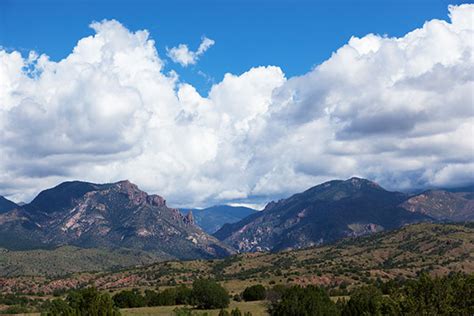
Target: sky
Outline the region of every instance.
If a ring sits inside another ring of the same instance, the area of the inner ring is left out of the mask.
[[[148,192],[163,195],[171,205],[199,207],[220,203],[262,205],[268,201],[285,197],[327,180],[355,176],[367,177],[390,189],[399,190],[465,185],[474,182],[474,115],[473,86],[474,6],[463,1],[68,1],[4,1],[0,1],[0,194],[18,201],[30,201],[40,190],[66,180],[76,179],[101,183],[129,179]]]
[[[399,37],[432,19],[448,20],[447,9],[449,4],[461,4],[467,1],[427,0],[329,0],[325,1],[253,0],[173,1],[71,0],[1,0],[0,5],[0,45],[7,49],[14,49],[26,55],[32,50],[46,54],[55,62],[68,56],[79,39],[94,34],[89,27],[90,22],[106,19],[116,19],[131,31],[146,29],[155,41],[158,52],[166,61],[165,69],[178,71],[181,78],[196,87],[202,95],[206,95],[212,85],[222,80],[225,73],[240,74],[255,66],[277,65],[290,77],[304,74],[328,58],[353,36],[361,37],[370,33]],[[166,49],[186,43],[191,50],[196,50],[205,35],[218,43],[196,64],[185,67],[177,66],[166,57]]]

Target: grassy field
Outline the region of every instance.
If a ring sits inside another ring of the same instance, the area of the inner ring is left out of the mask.
[[[170,316],[174,315],[173,310],[179,306],[163,306],[159,307],[149,307],[126,309],[121,310],[123,316]],[[251,312],[253,316],[260,316],[269,315],[266,311],[266,301],[246,302],[238,302],[232,301],[228,309],[229,313],[234,308],[238,307],[242,313]],[[220,310],[195,310],[199,315],[207,312],[208,315],[217,316]]]

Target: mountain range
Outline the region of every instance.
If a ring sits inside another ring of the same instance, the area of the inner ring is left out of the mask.
[[[204,232],[195,224],[191,214],[184,215],[177,209],[167,207],[165,199],[158,195],[149,195],[127,180],[109,184],[97,184],[74,181],[63,183],[53,188],[43,191],[30,203],[4,213],[0,215],[0,247],[15,249],[47,248],[70,245],[88,248],[99,248],[114,249],[119,248],[138,249],[151,252],[163,259],[173,259],[208,258],[224,256],[234,253],[232,249]]]
[[[256,213],[236,223],[224,225],[214,236],[240,251],[276,251],[330,243],[346,237],[353,237],[381,231],[394,229],[411,223],[440,220],[463,221],[474,220],[474,206],[473,194],[462,190],[458,192],[450,192],[445,190],[429,191],[413,196],[404,193],[387,191],[377,184],[365,179],[354,177],[345,181],[339,180],[329,181],[283,200],[269,203],[262,212]]]
[[[92,261],[103,261],[105,267],[114,267],[113,254],[119,254],[121,266],[130,265],[134,256],[144,257],[136,262],[150,262],[162,260],[224,257],[236,252],[277,251],[331,243],[347,237],[354,237],[398,228],[408,224],[421,222],[474,221],[474,198],[473,187],[429,190],[414,195],[388,191],[372,181],[359,178],[352,178],[347,180],[334,180],[321,184],[282,200],[268,203],[263,211],[257,211],[247,208],[222,205],[201,210],[195,209],[180,210],[168,207],[164,198],[155,194],[149,195],[127,180],[108,184],[97,184],[77,181],[65,182],[53,188],[42,191],[28,204],[18,205],[4,198],[0,198],[0,247],[7,251],[62,248],[61,253],[80,254],[83,249],[97,249],[101,251],[89,252]],[[96,267],[97,263],[83,262],[84,267]]]

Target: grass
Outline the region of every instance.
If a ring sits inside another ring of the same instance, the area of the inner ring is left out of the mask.
[[[170,316],[174,315],[173,310],[178,307],[184,307],[182,306],[162,306],[158,307],[146,307],[140,308],[122,309],[121,312],[123,316]],[[251,312],[253,316],[265,316],[269,314],[266,311],[266,301],[244,302],[238,302],[232,301],[228,309],[229,313],[233,308],[239,308],[242,314],[246,312]],[[220,309],[214,310],[195,310],[196,313],[200,314],[207,313],[212,316],[218,316]]]

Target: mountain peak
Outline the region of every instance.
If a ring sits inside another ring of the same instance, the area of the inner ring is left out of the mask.
[[[15,203],[7,199],[2,196],[0,196],[0,214],[6,212],[7,212],[17,207],[19,206]]]
[[[56,187],[42,191],[31,203],[18,209],[21,213],[7,218],[9,225],[0,226],[0,235],[20,237],[22,243],[27,244],[38,243],[43,246],[76,245],[83,247],[128,248],[144,249],[154,251],[164,259],[177,258],[209,258],[231,254],[233,250],[202,231],[194,222],[193,213],[183,216],[177,209],[167,208],[164,198],[158,195],[149,195],[127,180],[113,183],[97,184],[75,181],[62,183]],[[5,246],[5,238],[0,238],[0,246]],[[0,213],[0,224],[2,219]]]
[[[139,204],[146,203],[153,206],[166,206],[166,200],[162,197],[156,194],[149,195],[145,192],[139,189],[137,185],[133,183],[128,180],[122,180],[113,184],[113,185],[117,187],[120,192],[128,196],[129,199],[135,204]]]
[[[242,251],[279,250],[290,248],[300,248],[329,242],[349,236],[356,236],[382,230],[395,228],[405,224],[430,219],[425,215],[409,212],[399,206],[408,197],[403,193],[387,191],[374,182],[361,178],[353,177],[346,180],[334,180],[317,185],[301,193],[296,194],[288,198],[267,204],[264,211],[230,225],[225,225],[213,235]]]
[[[355,186],[359,186],[359,187],[363,185],[382,189],[382,187],[375,182],[372,181],[367,179],[356,177],[352,177],[349,179],[344,181],[345,183],[349,183]]]

